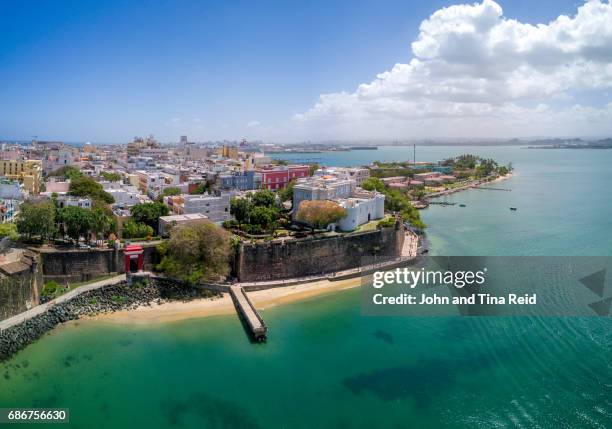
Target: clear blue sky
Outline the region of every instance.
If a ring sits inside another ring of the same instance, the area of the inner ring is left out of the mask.
[[[419,24],[436,10],[459,1],[243,1],[86,1],[0,0],[0,139],[29,139],[35,134],[41,139],[59,139],[67,141],[125,142],[135,135],[154,133],[164,141],[176,141],[184,132],[199,140],[250,137],[247,123],[254,121],[272,126],[288,121],[294,114],[306,111],[316,103],[320,94],[355,90],[360,83],[369,82],[379,73],[412,58],[410,44],[419,34]],[[505,16],[532,23],[547,22],[564,13],[575,13],[576,1],[500,1]]]

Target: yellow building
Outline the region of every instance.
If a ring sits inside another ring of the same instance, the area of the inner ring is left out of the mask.
[[[40,186],[42,178],[42,160],[0,160],[0,175],[12,180],[17,180],[23,183],[25,189],[32,194],[37,195],[40,191]]]
[[[223,145],[223,146],[217,149],[217,154],[220,156],[227,158],[234,159],[238,159],[238,148],[234,146]]]

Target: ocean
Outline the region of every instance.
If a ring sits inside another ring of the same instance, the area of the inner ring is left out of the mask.
[[[0,366],[0,407],[70,407],[70,427],[154,427],[158,428],[227,427],[382,427],[612,427],[612,322],[610,318],[568,318],[366,317],[361,314],[360,291],[355,289],[265,310],[263,315],[271,330],[267,344],[251,344],[236,316],[220,316],[147,326],[119,326],[97,321],[78,321],[60,327]],[[432,255],[569,255],[612,256],[612,204],[608,187],[612,180],[612,150],[539,150],[516,147],[446,147],[417,147],[417,160],[435,160],[470,152],[514,165],[514,176],[495,185],[512,191],[469,190],[446,197],[465,206],[432,206],[422,212]],[[412,147],[383,147],[378,150],[285,155],[281,157],[298,161],[308,155],[327,165],[361,165],[376,160],[412,160]]]

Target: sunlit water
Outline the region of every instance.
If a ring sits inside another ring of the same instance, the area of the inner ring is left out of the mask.
[[[0,367],[0,406],[70,407],[72,427],[413,427],[612,427],[612,325],[609,318],[450,318],[362,317],[358,289],[263,311],[271,332],[267,344],[250,344],[237,317],[216,317],[143,327],[106,325],[100,322],[77,322],[60,327]],[[447,255],[612,255],[612,205],[607,188],[612,181],[612,151],[529,150],[517,148],[464,148],[434,147],[417,149],[417,160],[435,160],[462,153],[480,153],[505,163],[512,160],[516,170],[513,178],[496,185],[512,192],[472,190],[453,195],[448,199],[466,204],[466,208],[433,206],[423,212],[433,253]],[[412,158],[412,148],[384,148],[377,151],[359,151],[317,155],[323,163],[341,165],[355,165],[380,160]]]

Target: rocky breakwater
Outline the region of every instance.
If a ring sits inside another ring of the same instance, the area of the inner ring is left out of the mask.
[[[198,298],[212,298],[219,295],[214,291],[192,288],[165,280],[158,280],[147,283],[128,286],[125,282],[82,293],[68,301],[53,305],[45,312],[0,332],[0,361],[6,360],[20,350],[32,343],[59,324],[85,316],[92,316],[97,314],[134,309],[140,306],[171,301],[187,301]]]

